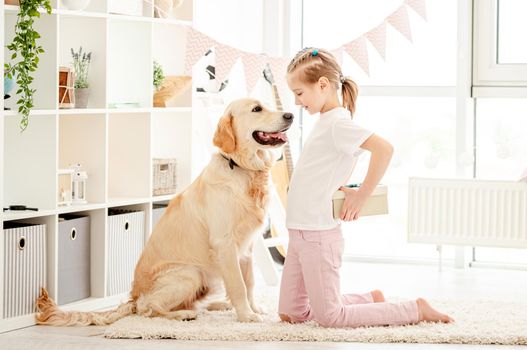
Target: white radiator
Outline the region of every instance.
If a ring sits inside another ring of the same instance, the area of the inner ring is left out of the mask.
[[[409,183],[408,214],[408,241],[418,243],[503,247],[516,248],[527,248],[527,182],[439,179],[410,178]]]

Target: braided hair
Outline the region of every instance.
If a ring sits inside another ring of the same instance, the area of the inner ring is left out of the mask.
[[[300,76],[301,81],[311,84],[316,83],[322,76],[326,77],[337,90],[342,86],[342,100],[343,106],[351,112],[352,116],[355,110],[358,91],[358,85],[351,79],[343,75],[341,68],[333,55],[328,50],[313,48],[305,48],[296,54],[287,67],[287,74],[292,73],[298,69],[302,69]]]

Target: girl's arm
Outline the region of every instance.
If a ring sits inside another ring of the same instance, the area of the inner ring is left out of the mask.
[[[356,220],[363,205],[366,200],[371,194],[382,178],[390,162],[393,152],[393,146],[387,141],[378,135],[372,134],[360,147],[371,152],[371,156],[367,173],[365,178],[359,189],[353,189],[345,187],[339,188],[346,193],[345,200],[340,217],[345,221]]]

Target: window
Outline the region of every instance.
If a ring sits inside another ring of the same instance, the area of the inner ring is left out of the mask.
[[[360,86],[376,85],[391,86],[454,86],[456,79],[456,25],[445,26],[445,23],[456,23],[457,6],[454,0],[439,1],[429,0],[425,3],[427,7],[427,17],[426,21],[410,8],[406,6],[412,31],[413,44],[390,25],[387,26],[386,61],[384,61],[370,43],[368,43],[368,55],[370,63],[370,76],[366,75],[354,61],[346,59],[343,65],[344,71],[358,82]],[[304,46],[322,47],[329,49],[337,48],[374,28],[401,5],[403,1],[386,0],[382,1],[340,0],[329,0],[324,2],[312,1],[304,1]]]
[[[476,149],[475,173],[477,178],[486,179],[511,180],[516,181],[527,166],[527,143],[521,131],[527,129],[527,101],[523,98],[527,97],[527,50],[524,44],[524,34],[527,28],[523,18],[527,10],[527,2],[520,0],[479,0],[474,2],[474,22],[473,95],[476,99],[475,131]],[[478,246],[475,250],[475,261],[480,262],[490,262],[527,264],[527,256],[524,249],[483,248]]]
[[[407,244],[407,185],[409,176],[454,177],[456,173],[456,100],[455,96],[457,41],[457,1],[427,0],[427,22],[418,16],[412,9],[407,8],[414,42],[410,42],[391,26],[387,25],[386,60],[385,62],[368,42],[370,75],[365,74],[357,64],[345,54],[343,64],[344,74],[352,77],[359,85],[360,95],[355,116],[357,123],[388,139],[396,147],[391,165],[382,182],[388,186],[390,216],[364,217],[357,221],[343,224],[343,228],[346,232],[346,254],[356,256],[432,259],[437,256],[434,245]],[[389,1],[371,2],[361,1],[329,0],[324,2],[304,1],[303,40],[305,46],[318,46],[330,49],[337,48],[375,27],[404,2]],[[364,155],[360,160],[350,181],[361,182],[366,174],[369,159]],[[305,113],[302,117],[302,131],[304,141],[316,118]]]
[[[527,168],[527,138],[525,138],[525,130],[527,130],[527,100],[523,99],[477,99],[476,136],[476,177],[486,179],[507,180],[518,181],[523,170]]]
[[[527,10],[527,2],[520,0],[499,0],[498,5],[497,40],[497,60],[498,64],[523,64],[527,63],[527,46],[522,44],[523,38],[522,33],[527,32],[527,23],[524,21]]]
[[[354,255],[375,255],[405,258],[436,258],[435,245],[407,244],[407,216],[408,176],[439,177],[452,177],[455,173],[455,98],[395,97],[369,96],[359,99],[357,114],[357,123],[388,139],[394,145],[395,149],[391,164],[382,181],[388,187],[390,215],[373,217],[364,217],[357,221],[343,224],[343,229],[351,234],[347,236],[346,253]],[[350,182],[361,182],[367,171],[369,157],[367,152],[360,158]]]
[[[516,95],[527,96],[527,89],[518,89],[517,87],[527,87],[527,50],[524,44],[524,34],[527,27],[523,18],[527,10],[527,2],[520,0],[479,0],[474,2],[474,43],[473,72],[474,76],[473,81],[474,88],[473,95],[477,97]],[[491,89],[487,87],[509,87],[500,89]],[[509,89],[513,86],[517,89]]]
[[[477,99],[476,132],[476,156],[475,169],[477,178],[485,179],[518,181],[522,173],[527,167],[527,140],[524,135],[524,131],[527,130],[527,100],[515,98],[487,98],[485,99]],[[475,258],[476,262],[518,264],[527,264],[527,255],[525,249],[514,249],[475,247]]]

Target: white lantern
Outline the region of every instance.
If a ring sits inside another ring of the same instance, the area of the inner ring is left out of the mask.
[[[74,170],[70,168],[66,169],[59,169],[58,174],[59,189],[58,198],[58,206],[67,206],[72,204],[72,183],[73,185],[72,179]]]
[[[87,203],[86,196],[86,182],[88,177],[86,171],[82,171],[80,163],[69,167],[73,169],[72,180],[72,203],[77,204],[83,204]]]

